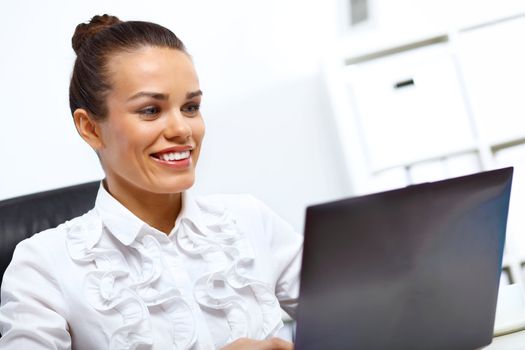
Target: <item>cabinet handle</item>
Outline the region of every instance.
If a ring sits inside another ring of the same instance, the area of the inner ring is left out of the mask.
[[[395,89],[399,89],[405,87],[415,85],[415,83],[413,79],[409,79],[401,81],[395,83],[394,86]]]

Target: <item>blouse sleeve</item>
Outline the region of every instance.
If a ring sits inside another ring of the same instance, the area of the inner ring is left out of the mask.
[[[62,294],[58,284],[51,272],[53,268],[46,259],[45,255],[39,252],[42,248],[38,249],[38,241],[35,237],[18,244],[10,264],[6,270],[3,279],[1,289],[0,324],[0,331],[2,335],[0,339],[0,349],[71,349],[71,341],[67,323],[64,317],[65,313]]]
[[[259,202],[263,212],[265,231],[271,235],[271,252],[276,268],[278,276],[275,293],[283,310],[285,310],[294,319],[298,303],[303,240],[303,236],[297,233],[290,224],[280,217],[263,203]]]

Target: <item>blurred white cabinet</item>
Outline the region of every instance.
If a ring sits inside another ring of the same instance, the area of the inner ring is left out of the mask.
[[[414,163],[446,154],[475,150],[476,145],[474,135],[454,62],[447,42],[441,42],[375,58],[371,60],[348,65],[345,69],[348,87],[353,95],[365,148],[370,162],[370,170],[375,173],[385,169]]]
[[[455,43],[462,74],[467,88],[468,98],[472,107],[472,111],[476,118],[481,135],[486,143],[493,147],[515,141],[521,141],[525,136],[525,16],[518,17],[490,25],[461,32],[457,35]]]

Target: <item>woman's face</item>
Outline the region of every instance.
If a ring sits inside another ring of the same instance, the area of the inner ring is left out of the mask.
[[[99,125],[102,144],[98,150],[110,189],[112,188],[141,190],[154,193],[176,193],[188,189],[194,182],[196,164],[198,159],[205,128],[199,109],[201,94],[198,78],[193,65],[187,54],[176,49],[153,47],[145,47],[136,51],[119,53],[110,57],[108,67],[111,89],[106,99],[108,115]]]

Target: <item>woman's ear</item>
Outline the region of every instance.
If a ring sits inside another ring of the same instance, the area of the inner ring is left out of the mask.
[[[99,121],[98,121],[91,117],[89,113],[85,109],[79,108],[74,111],[73,116],[75,125],[78,132],[81,137],[96,151],[100,150],[104,145],[101,137]]]

